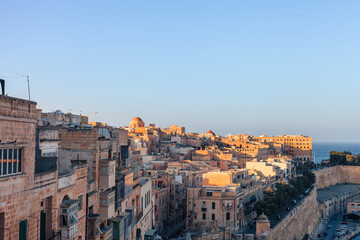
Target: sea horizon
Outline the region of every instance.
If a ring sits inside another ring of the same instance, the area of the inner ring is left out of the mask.
[[[348,151],[352,153],[357,155],[360,154],[360,142],[313,142],[313,161],[316,163],[321,163],[321,160],[325,160],[330,158],[329,152],[333,151],[339,151],[343,152],[344,151]]]

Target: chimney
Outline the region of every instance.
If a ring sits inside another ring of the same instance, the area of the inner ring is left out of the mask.
[[[0,82],[2,90],[2,95],[5,95],[5,80],[1,79],[0,78]]]

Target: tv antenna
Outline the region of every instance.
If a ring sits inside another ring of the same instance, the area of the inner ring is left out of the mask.
[[[29,75],[27,75],[28,88],[28,92],[29,100],[30,102],[30,88],[29,79]]]
[[[94,114],[94,122],[96,122],[96,114],[99,112],[93,112]]]

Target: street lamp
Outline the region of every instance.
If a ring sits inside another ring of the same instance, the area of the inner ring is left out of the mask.
[[[39,234],[38,236],[39,232],[39,218],[31,216],[27,216],[30,218],[36,219],[37,221],[37,239],[39,239]]]

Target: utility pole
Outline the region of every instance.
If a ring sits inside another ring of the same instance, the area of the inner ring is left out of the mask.
[[[28,88],[28,92],[29,100],[30,102],[30,88],[29,79],[29,75],[27,75]]]

